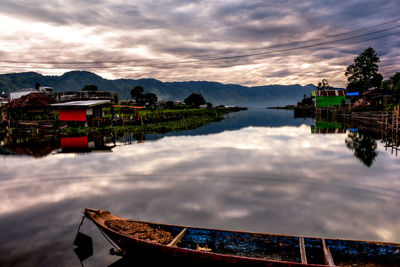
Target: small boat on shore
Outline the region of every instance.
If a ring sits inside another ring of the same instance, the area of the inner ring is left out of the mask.
[[[152,261],[156,260],[162,265],[198,266],[328,266],[400,266],[400,244],[379,242],[333,239],[245,232],[210,229],[163,224],[132,220],[118,217],[107,211],[85,208],[84,215],[88,218],[127,255],[139,255]]]

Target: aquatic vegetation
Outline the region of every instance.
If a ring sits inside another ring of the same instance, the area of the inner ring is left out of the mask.
[[[172,109],[154,110],[144,110],[140,112],[142,118],[144,123],[137,125],[110,126],[100,127],[69,127],[56,131],[60,134],[65,135],[86,135],[92,133],[101,133],[114,132],[117,134],[125,132],[136,133],[162,133],[186,130],[198,128],[211,122],[222,120],[224,114],[243,110],[243,108],[231,107],[233,108],[217,107],[218,108],[204,109],[195,109],[197,108],[173,110]]]

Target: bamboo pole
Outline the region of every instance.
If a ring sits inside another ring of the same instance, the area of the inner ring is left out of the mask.
[[[396,133],[398,133],[399,125],[399,117],[400,109],[400,105],[398,105],[396,111]]]
[[[394,128],[395,116],[395,108],[392,113],[392,118],[391,125],[392,131],[393,131],[395,127]]]
[[[394,146],[393,142],[394,140],[393,131],[391,137],[392,142],[391,147],[391,154],[393,154]]]
[[[385,113],[385,130],[387,130],[388,126],[388,118]]]

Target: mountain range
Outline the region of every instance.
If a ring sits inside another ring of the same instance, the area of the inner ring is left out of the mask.
[[[34,72],[13,73],[7,74],[0,74],[0,90],[8,94],[23,88],[33,88],[37,82],[43,86],[49,86],[54,88],[55,92],[72,91],[80,90],[86,85],[92,84],[97,86],[99,90],[119,92],[119,99],[129,99],[131,89],[138,85],[143,87],[145,93],[154,93],[161,99],[166,101],[171,100],[177,100],[182,101],[192,93],[198,93],[202,95],[206,101],[216,105],[222,104],[227,105],[252,106],[279,106],[296,103],[302,99],[304,94],[309,95],[311,90],[315,90],[315,86],[311,84],[305,86],[297,85],[274,85],[256,86],[250,87],[237,84],[224,84],[216,82],[202,81],[172,82],[165,82],[155,79],[117,79],[113,80],[105,79],[93,73],[86,71],[71,71],[59,76],[47,76]]]

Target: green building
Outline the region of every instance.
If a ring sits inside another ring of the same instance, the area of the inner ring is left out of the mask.
[[[346,90],[316,90],[311,92],[312,97],[315,98],[315,106],[324,108],[325,107],[338,106],[344,104],[346,100]]]

